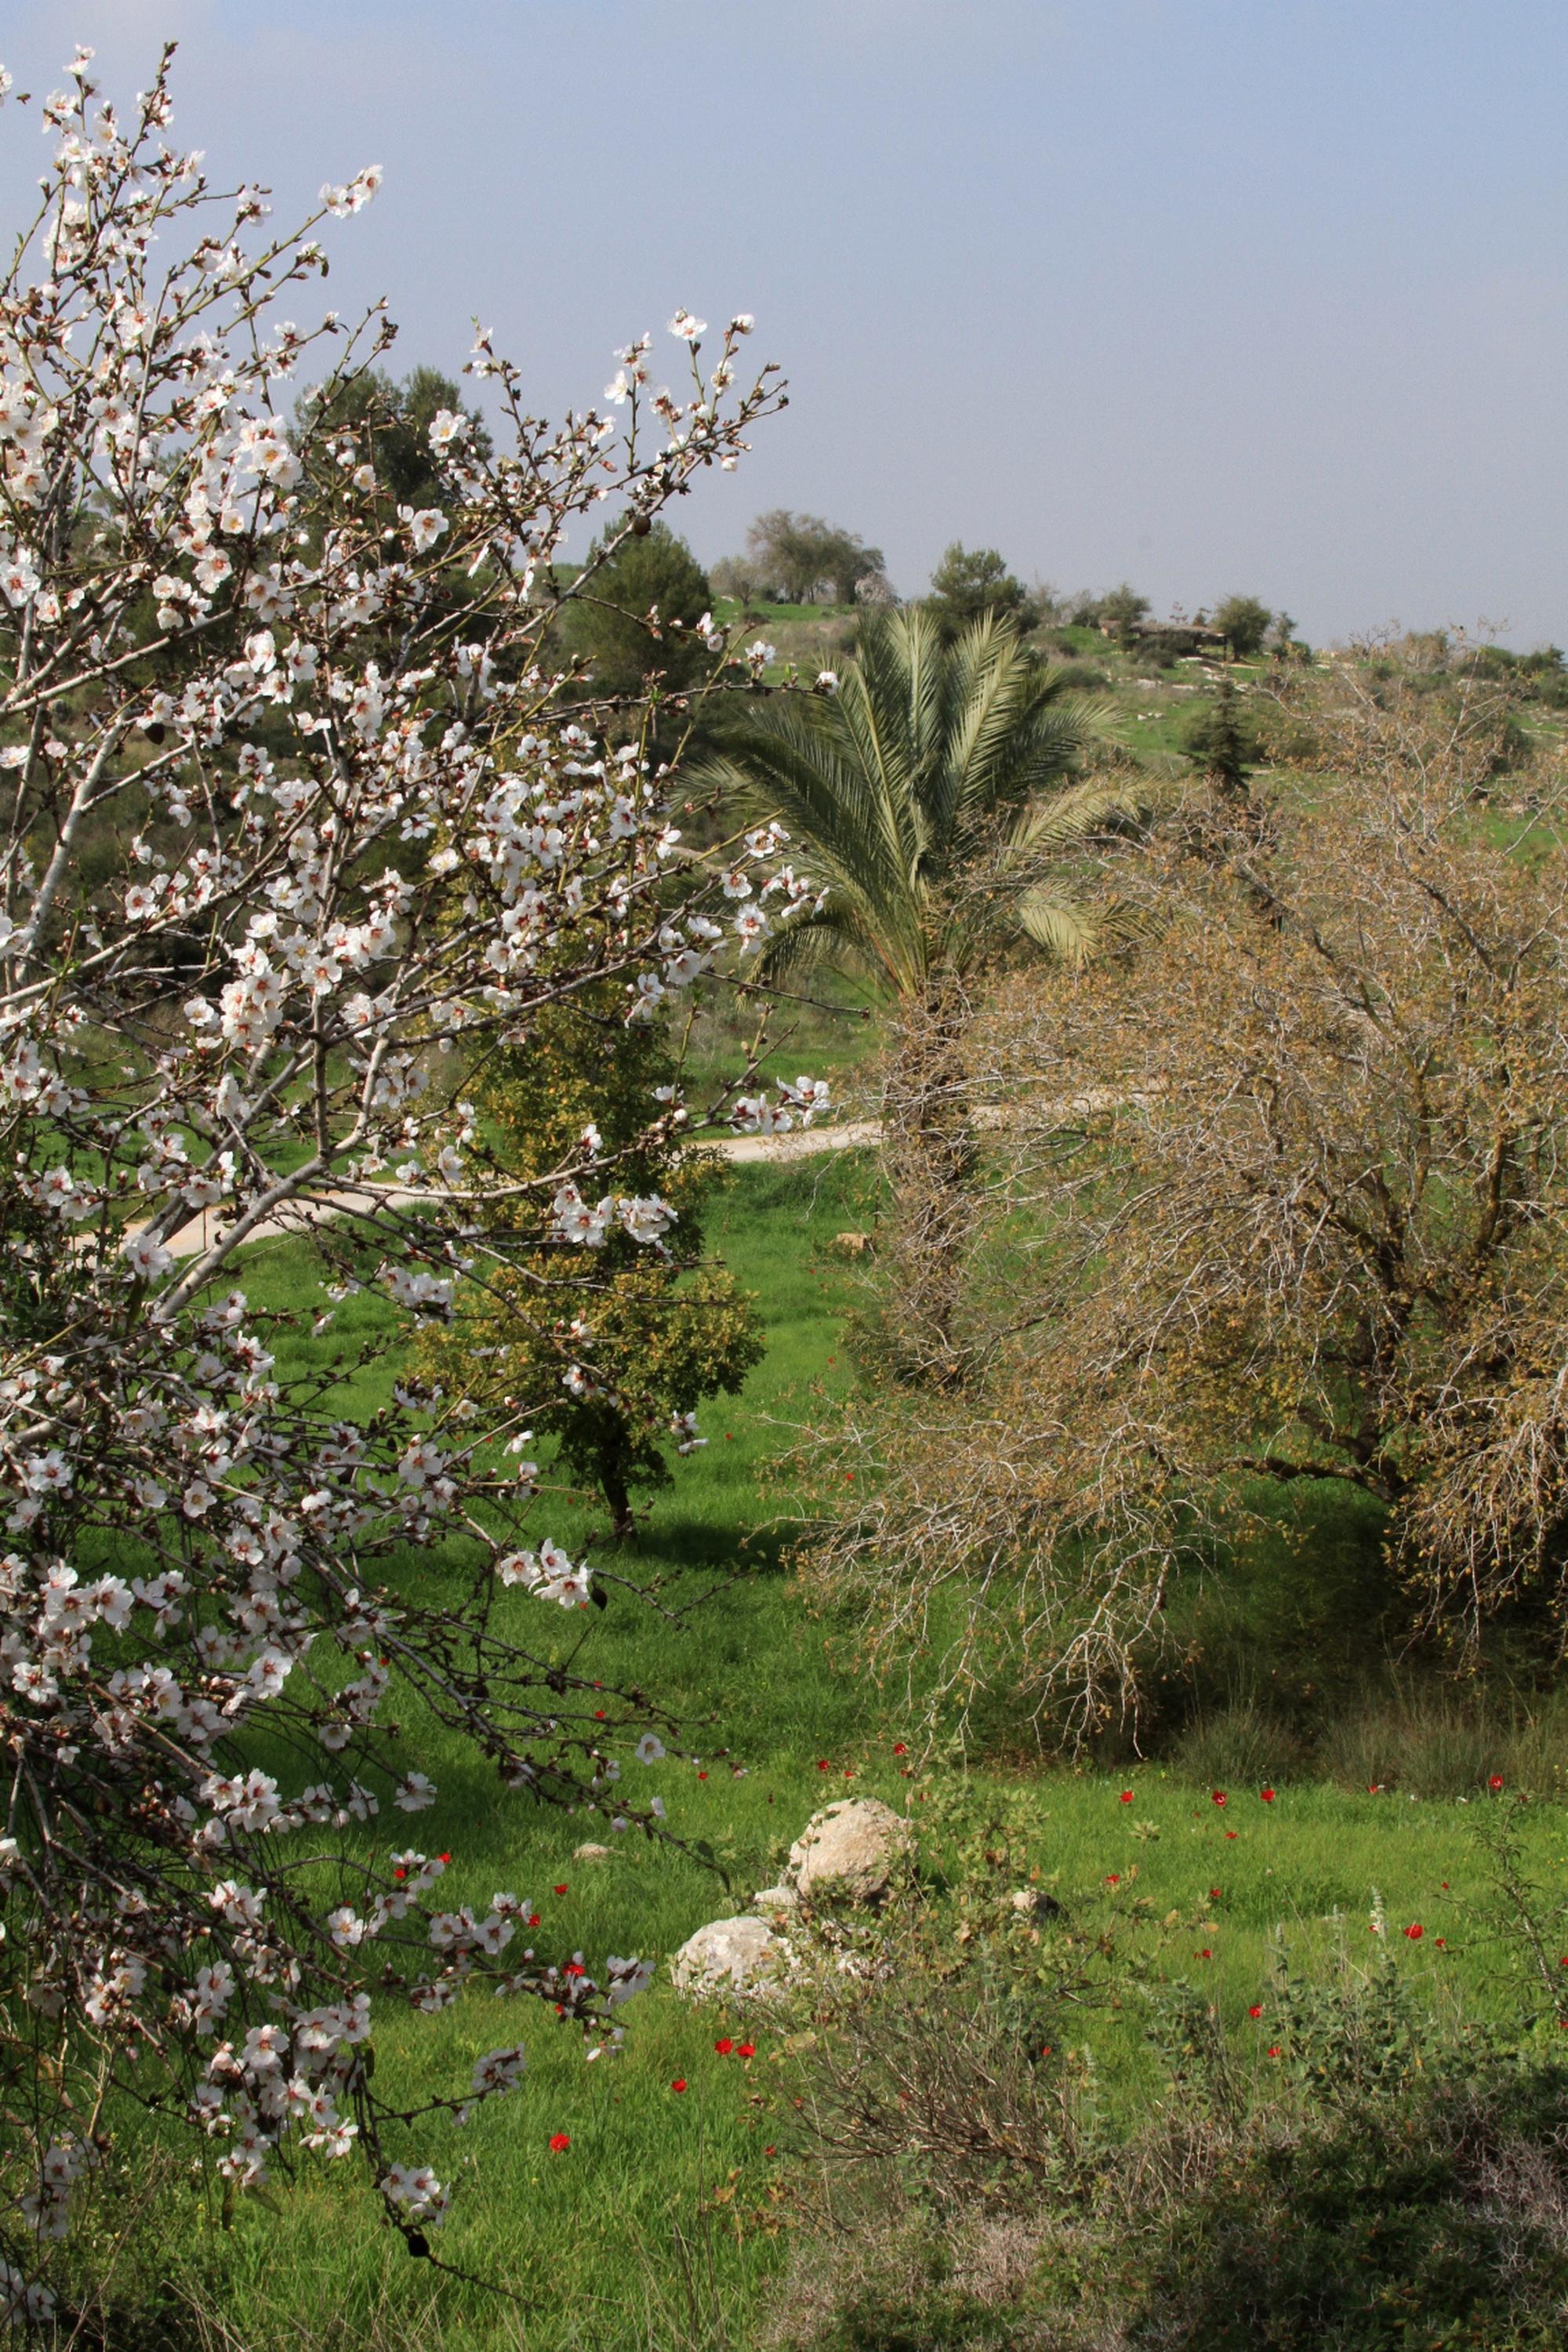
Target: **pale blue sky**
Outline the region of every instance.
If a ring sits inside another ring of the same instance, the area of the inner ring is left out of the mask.
[[[1568,10],[1557,0],[0,0],[0,57],[27,87],[54,87],[77,36],[97,44],[107,86],[126,94],[143,83],[160,37],[180,37],[177,131],[226,176],[268,179],[283,205],[378,160],[388,181],[369,214],[336,228],[331,299],[389,294],[405,362],[460,362],[477,313],[528,369],[545,409],[599,396],[616,345],[686,303],[712,321],[746,308],[793,383],[788,414],[762,432],[750,467],[690,500],[679,518],[705,559],[739,546],[751,514],[774,503],[821,510],[884,547],[899,587],[917,592],[948,539],[996,543],[1018,571],[1068,587],[1131,578],[1163,609],[1244,588],[1287,605],[1314,639],[1381,624],[1494,623],[1517,643],[1568,642],[1568,521],[1563,415],[1568,365]],[[13,221],[43,149],[35,121],[0,112],[0,198]]]

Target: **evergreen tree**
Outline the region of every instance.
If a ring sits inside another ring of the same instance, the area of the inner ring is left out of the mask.
[[[1258,757],[1260,746],[1258,729],[1241,704],[1229,676],[1222,676],[1213,698],[1191,711],[1182,731],[1182,747],[1227,799],[1244,802],[1248,796],[1248,776]]]
[[[678,1213],[660,1252],[612,1224],[599,1245],[533,1251],[468,1286],[455,1327],[426,1340],[427,1369],[473,1399],[553,1391],[554,1402],[533,1418],[537,1435],[556,1438],[566,1472],[602,1492],[618,1538],[633,1532],[633,1493],[669,1484],[668,1453],[702,1442],[686,1421],[707,1396],[737,1391],[763,1350],[756,1307],[723,1266],[702,1256],[702,1209],[727,1171],[718,1154],[680,1148],[662,1120],[656,1089],[672,1082],[678,1068],[667,1033],[655,1024],[626,1023],[619,982],[603,983],[540,1011],[526,1037],[496,1062],[477,1097],[500,1175],[534,1179],[586,1158],[602,1162],[602,1176],[578,1175],[577,1187],[591,1207],[603,1193],[661,1198]],[[520,1226],[536,1227],[538,1207],[524,1198],[517,1212]]]
[[[591,664],[593,690],[597,698],[640,698],[651,677],[665,692],[678,692],[690,686],[703,671],[709,656],[696,625],[710,610],[714,595],[707,575],[685,542],[660,521],[641,534],[625,535],[625,520],[607,526],[590,551],[586,575],[563,608],[562,633],[567,653]]]
[[[951,542],[931,576],[927,604],[947,634],[954,634],[968,623],[987,614],[1026,625],[1033,616],[1031,599],[1022,583],[1012,574],[999,551],[992,548],[966,550],[960,541]]]
[[[297,437],[301,440],[326,428],[353,432],[361,444],[364,459],[374,466],[378,488],[394,508],[402,504],[418,509],[445,505],[447,496],[429,438],[429,427],[442,410],[468,420],[462,446],[475,459],[487,460],[493,449],[489,431],[477,412],[465,406],[458,385],[437,368],[421,364],[400,382],[374,368],[336,386],[326,404],[308,394],[296,408]]]

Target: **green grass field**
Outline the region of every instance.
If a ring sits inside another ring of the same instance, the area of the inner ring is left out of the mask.
[[[504,2293],[435,2274],[408,2257],[347,2168],[308,2174],[228,2214],[195,2185],[179,2220],[176,2253],[250,2346],[401,2342],[563,2352],[746,2344],[800,2227],[808,2166],[792,2133],[791,2067],[764,2016],[686,2007],[663,1982],[627,2011],[625,2053],[585,2065],[578,2040],[532,2004],[471,1996],[434,2020],[407,2016],[378,2037],[378,2083],[452,2088],[484,2049],[521,2038],[530,2062],[521,2087],[461,2129],[441,2123],[409,2146],[458,2192],[437,2252]],[[655,1502],[636,1548],[614,1562],[657,1594],[658,1612],[618,1592],[592,1635],[593,1671],[610,1684],[635,1676],[679,1712],[696,1758],[651,1769],[677,1839],[711,1843],[730,1882],[679,1848],[614,1838],[598,1818],[539,1811],[437,1748],[440,1804],[419,1822],[420,1843],[454,1856],[443,1893],[483,1904],[497,1886],[533,1898],[542,1949],[667,1955],[700,1923],[744,1908],[816,1806],[843,1793],[875,1793],[918,1814],[955,1768],[920,1759],[918,1733],[895,1699],[857,1675],[831,1626],[803,1613],[781,1561],[786,1495],[769,1472],[794,1433],[853,1379],[844,1332],[859,1278],[830,1251],[835,1232],[871,1222],[877,1180],[865,1154],[832,1154],[789,1168],[746,1167],[713,1207],[710,1240],[763,1304],[770,1349],[742,1394],[704,1411],[711,1443]],[[1396,1961],[1436,2002],[1486,2011],[1503,2000],[1498,1955],[1475,1921],[1484,1859],[1471,1830],[1485,1782],[1467,1804],[1281,1781],[1268,1803],[1254,1782],[1215,1790],[1168,1767],[1030,1773],[979,1759],[967,1776],[973,1797],[1024,1803],[1029,1861],[1074,1909],[1179,1914],[1162,1965],[1210,1992],[1252,2066],[1267,2071],[1267,2024],[1246,2014],[1264,1995],[1269,1939],[1282,1928],[1299,1958],[1363,1940],[1374,1888],[1385,1901]],[[1110,2099],[1133,2104],[1156,2084],[1141,2021],[1131,2012],[1087,2024]],[[255,1304],[283,1306],[308,1277],[301,1244],[257,1252],[246,1276]],[[1542,1801],[1525,1815],[1532,1863],[1548,1877],[1568,1865],[1568,1829],[1559,1804]],[[596,1513],[547,1495],[535,1522],[574,1549]],[[756,2042],[751,2060],[715,2054],[714,2039],[746,2030]],[[573,1858],[585,1839],[612,1843],[607,1862]],[[343,1395],[350,1412],[373,1403],[375,1378]],[[382,1310],[357,1298],[346,1318],[368,1325]],[[297,1349],[324,1363],[332,1339]]]

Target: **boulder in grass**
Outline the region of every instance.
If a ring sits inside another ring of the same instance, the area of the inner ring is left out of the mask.
[[[671,1960],[671,1978],[677,1990],[694,1996],[714,1995],[742,1996],[762,1991],[782,1976],[787,1958],[786,1951],[763,1918],[750,1915],[711,1922],[700,1929],[682,1945]]]
[[[839,1800],[814,1815],[790,1852],[786,1875],[800,1896],[821,1900],[836,1895],[852,1903],[875,1904],[886,1894],[897,1866],[913,1843],[910,1823],[878,1799]]]

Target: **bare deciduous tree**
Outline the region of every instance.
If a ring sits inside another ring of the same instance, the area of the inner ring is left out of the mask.
[[[1382,707],[1352,678],[1312,711],[1315,764],[1266,804],[1197,797],[1151,839],[1108,860],[1108,884],[1165,915],[1163,939],[1130,961],[1019,980],[993,1009],[984,1050],[1013,1097],[996,1148],[1016,1213],[1004,1264],[971,1270],[993,1335],[990,1379],[960,1406],[879,1407],[829,1453],[870,1499],[822,1534],[808,1573],[837,1599],[854,1596],[883,1663],[942,1634],[945,1686],[961,1694],[1001,1675],[1079,1737],[1138,1705],[1139,1663],[1157,1643],[1166,1600],[1198,1534],[1238,1537],[1260,1492],[1337,1484],[1375,1499],[1413,1593],[1431,1619],[1468,1628],[1521,1593],[1560,1606],[1568,1560],[1568,1350],[1565,1347],[1568,885],[1557,803],[1539,785],[1477,801],[1485,736],[1474,709]]]

